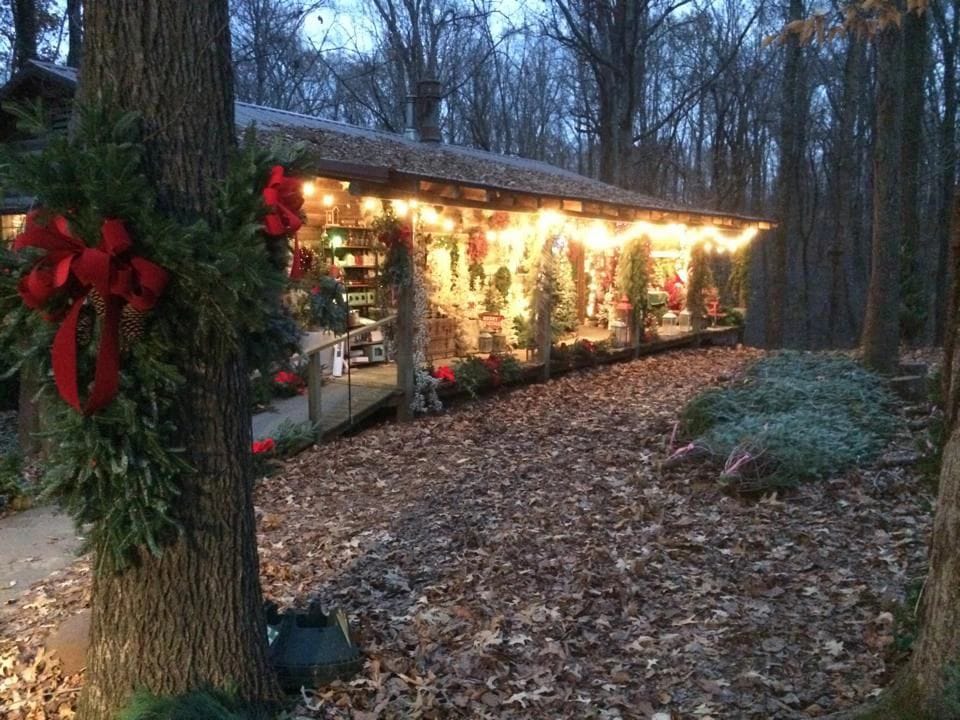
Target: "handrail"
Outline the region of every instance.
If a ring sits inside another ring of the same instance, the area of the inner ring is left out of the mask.
[[[360,326],[348,329],[346,333],[326,341],[317,346],[313,347],[305,353],[308,356],[337,345],[349,340],[351,336],[365,333],[377,328],[396,321],[397,315],[394,314],[370,324]]]

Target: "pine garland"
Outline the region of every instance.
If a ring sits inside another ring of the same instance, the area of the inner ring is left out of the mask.
[[[199,362],[220,363],[239,352],[260,361],[290,344],[289,330],[279,306],[287,258],[285,240],[270,242],[263,232],[264,205],[261,192],[276,158],[259,147],[251,134],[237,154],[219,194],[214,221],[179,222],[161,213],[146,173],[136,114],[109,115],[96,108],[78,108],[78,126],[72,138],[54,137],[39,155],[7,155],[0,160],[3,184],[35,197],[45,216],[63,215],[75,236],[94,246],[105,218],[121,218],[133,241],[136,253],[167,270],[171,280],[155,308],[145,319],[141,338],[131,341],[122,356],[119,393],[107,407],[91,416],[77,413],[58,397],[50,370],[50,348],[55,326],[22,304],[15,285],[34,263],[37,253],[21,252],[5,257],[6,265],[0,269],[0,312],[8,318],[0,342],[22,348],[16,367],[33,360],[41,367],[43,401],[50,410],[44,433],[55,439],[48,464],[46,494],[59,496],[77,522],[91,525],[87,541],[98,549],[98,570],[122,570],[142,547],[158,554],[182,532],[176,505],[184,479],[192,472],[179,445],[176,423],[177,399],[186,389],[185,370]],[[79,377],[91,377],[98,344],[94,341],[78,347]]]

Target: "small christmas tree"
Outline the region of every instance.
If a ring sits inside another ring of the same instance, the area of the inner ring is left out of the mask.
[[[577,311],[576,304],[577,296],[573,273],[573,267],[566,252],[560,250],[555,256],[553,264],[554,278],[554,292],[552,310],[552,318],[554,327],[561,333],[571,332],[576,329],[577,319]]]

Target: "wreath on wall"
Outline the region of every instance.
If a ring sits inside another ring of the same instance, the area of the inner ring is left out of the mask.
[[[392,204],[385,202],[383,213],[372,221],[372,228],[376,232],[378,240],[386,249],[382,273],[382,282],[384,286],[394,290],[411,286],[413,281],[412,255],[413,251],[413,234],[411,225],[396,217]]]
[[[141,546],[157,554],[180,534],[176,502],[183,478],[192,472],[179,446],[176,430],[177,397],[187,389],[184,370],[201,358],[216,363],[243,352],[251,368],[284,355],[296,340],[279,300],[287,278],[290,239],[302,223],[300,183],[283,169],[296,155],[264,150],[250,133],[237,153],[219,193],[214,221],[180,222],[161,212],[146,176],[136,114],[110,115],[97,108],[80,108],[74,137],[54,137],[40,154],[1,157],[2,183],[37,199],[23,232],[0,258],[0,343],[21,349],[12,372],[29,361],[41,369],[40,401],[45,405],[45,434],[55,438],[45,479],[46,493],[58,495],[77,522],[92,525],[87,541],[109,552],[98,553],[98,570],[119,570],[132,561]],[[20,110],[21,119],[42,132],[38,119]]]

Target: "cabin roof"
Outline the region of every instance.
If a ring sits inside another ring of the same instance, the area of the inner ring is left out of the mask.
[[[238,133],[253,125],[266,137],[280,137],[302,143],[306,150],[306,160],[320,174],[331,174],[342,179],[360,178],[387,185],[401,183],[407,188],[418,187],[420,181],[489,190],[496,194],[513,193],[556,201],[574,201],[596,206],[600,215],[609,215],[611,219],[627,219],[638,211],[652,212],[655,219],[723,222],[736,224],[770,222],[763,218],[682,205],[617,187],[544,162],[516,156],[495,153],[465,146],[417,141],[403,136],[293,112],[237,101],[234,106]],[[34,59],[0,90],[0,98],[9,97],[29,79],[38,79],[76,88],[77,69]]]

